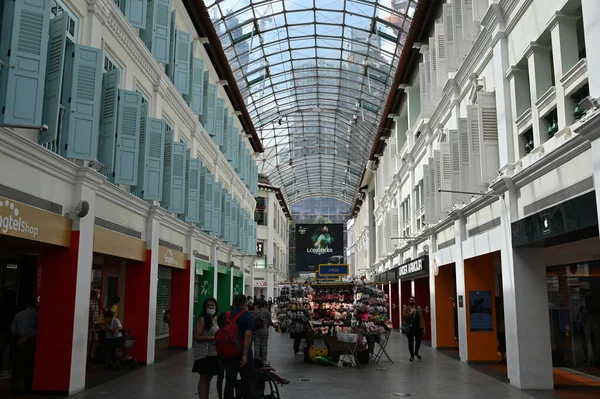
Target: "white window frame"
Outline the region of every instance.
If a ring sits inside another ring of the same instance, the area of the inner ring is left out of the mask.
[[[78,43],[78,38],[79,19],[73,11],[65,4],[63,0],[51,0],[56,6],[56,13],[53,12],[54,6],[51,6],[50,15],[51,19],[65,12],[73,23],[72,32],[70,24],[67,33],[67,37],[74,43]]]

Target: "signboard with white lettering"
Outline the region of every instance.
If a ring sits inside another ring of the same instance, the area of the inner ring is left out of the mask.
[[[389,270],[378,275],[376,281],[381,282],[403,280],[408,280],[420,277],[427,276],[429,273],[429,260],[428,256],[425,256],[412,260],[402,265],[396,266]]]
[[[326,224],[322,225],[310,224],[305,224],[301,225],[296,225],[296,270],[299,272],[313,272],[318,271],[318,264],[343,264],[344,260],[344,246],[343,242],[344,228],[344,224]]]
[[[186,255],[182,252],[168,248],[169,247],[159,246],[159,255],[158,263],[163,266],[182,269],[186,269]]]

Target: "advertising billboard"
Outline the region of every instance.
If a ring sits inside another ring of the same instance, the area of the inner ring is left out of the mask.
[[[343,234],[344,224],[298,224],[296,227],[296,270],[301,273],[318,271],[318,264],[343,264],[345,259],[344,253]]]

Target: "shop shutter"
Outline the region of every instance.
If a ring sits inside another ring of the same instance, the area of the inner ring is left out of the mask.
[[[216,85],[209,83],[209,73],[207,70],[204,74],[204,88],[203,111],[200,120],[206,130],[211,137],[214,137],[215,133],[216,94]]]
[[[140,124],[140,154],[138,172],[138,183],[136,188],[143,200],[154,200],[158,201],[162,200],[163,186],[165,134],[166,126],[164,120],[143,117],[147,114],[147,102],[142,105],[142,120]]]
[[[446,142],[442,142],[440,145],[440,161],[441,173],[440,188],[444,190],[452,190],[452,167],[450,149],[450,145]],[[452,209],[454,202],[453,193],[440,193],[440,195],[442,206],[442,210],[444,214],[448,213]]]
[[[172,59],[173,65],[169,68],[170,74],[170,78],[177,89],[181,94],[188,95],[190,91],[191,52],[191,35],[187,32],[175,29],[174,41],[172,41],[171,45],[174,49],[174,58]]]
[[[455,51],[456,42],[454,34],[453,21],[453,15],[452,4],[443,4],[443,19],[445,28],[444,30],[445,34],[446,46],[446,57],[448,69],[450,72],[458,70],[459,63]]]
[[[167,131],[165,138],[164,165],[163,184],[163,196],[161,205],[170,212],[181,214],[185,212],[185,181],[186,155],[187,149],[185,143],[177,143],[173,142],[173,131]]]
[[[459,118],[458,121],[459,148],[460,164],[461,186],[460,190],[465,191],[470,191],[474,189],[470,178],[471,173],[470,169],[471,161],[471,155],[469,152],[469,141],[468,122],[467,118]]]
[[[146,26],[147,14],[148,3],[147,5],[147,0],[120,0],[119,3],[121,9],[126,18],[133,27],[142,28],[143,30]]]
[[[233,117],[228,115],[224,118],[225,122],[225,129],[224,127],[225,134],[223,142],[222,150],[227,160],[230,162],[232,161],[231,153],[232,155],[232,146],[234,131],[234,125],[233,127],[234,122]]]
[[[481,169],[480,165],[481,159],[480,131],[479,116],[478,117],[479,110],[477,105],[467,105],[467,117],[468,123],[467,123],[469,143],[469,151],[471,163],[470,166],[470,174],[472,189],[476,190],[480,189],[481,181]]]
[[[117,134],[116,138],[115,159],[115,166],[113,182],[119,184],[135,185],[138,177],[139,145],[139,139],[142,97],[140,93],[131,91],[119,90]]]
[[[170,276],[170,272],[166,272],[165,268],[159,265],[159,276],[157,279],[156,313],[155,339],[158,339],[168,337],[169,333],[169,325],[163,321],[163,315],[171,306],[171,290],[172,286]]]
[[[203,93],[204,81],[203,60],[199,58],[192,58],[192,66],[190,74],[190,93],[184,96],[190,107],[193,113],[198,115],[202,114],[203,106]],[[193,55],[193,45],[191,51]]]
[[[429,106],[428,103],[428,95],[427,91],[426,72],[425,65],[423,62],[419,64],[420,93],[420,106],[421,114],[425,114]]]
[[[72,56],[66,66],[65,75],[71,78],[63,88],[63,94],[68,98],[63,125],[63,130],[67,136],[63,156],[69,159],[96,160],[97,154],[101,95],[102,89],[102,72],[103,50],[80,45],[74,45]]]
[[[477,97],[478,107],[479,137],[481,155],[480,162],[481,175],[483,184],[488,185],[498,176],[499,164],[499,149],[498,136],[497,115],[495,93],[491,92],[479,92]]]
[[[215,132],[214,141],[220,148],[223,144],[224,128],[224,98],[217,98],[215,106]]]
[[[61,105],[61,96],[65,63],[67,23],[67,14],[63,13],[50,21],[50,32],[47,67],[45,81],[42,123],[48,126],[48,131],[40,131],[38,138],[39,143],[46,143],[54,141],[58,138],[59,116]]]
[[[213,196],[214,178],[210,171],[205,167],[204,179],[204,183],[201,187],[201,194],[203,193],[205,195],[201,196],[201,200],[204,205],[204,219],[201,221],[203,230],[209,233],[213,231]]]
[[[147,16],[145,29],[140,31],[140,36],[145,44],[158,62],[165,64],[169,64],[170,44],[171,10],[171,0],[147,0]]]
[[[42,115],[50,25],[50,6],[51,2],[39,0],[35,1],[4,1],[2,27],[0,31],[0,52],[2,59],[7,65],[0,65],[0,123],[38,126],[42,125]]]
[[[461,191],[460,149],[460,146],[458,130],[449,130],[448,134],[449,136],[449,151],[451,168],[451,189],[457,191]],[[462,199],[462,194],[453,193],[452,196],[452,203],[459,203]]]
[[[185,221],[192,223],[200,223],[200,169],[202,165],[201,161],[197,158],[192,158],[188,157],[186,175],[186,190]]]
[[[222,200],[221,196],[222,192],[222,184],[219,182],[215,182],[213,188],[213,218],[212,231],[215,236],[219,236],[221,233],[221,206]]]

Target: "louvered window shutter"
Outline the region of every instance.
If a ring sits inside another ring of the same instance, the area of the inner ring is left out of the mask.
[[[419,66],[420,91],[420,104],[421,114],[425,114],[429,106],[427,87],[426,70],[425,63],[420,63]]]
[[[462,5],[460,4],[460,0],[459,0],[452,3],[453,19],[453,31],[455,40],[456,54],[461,54],[469,50],[464,48],[465,45],[463,35],[463,20]]]
[[[215,115],[215,130],[214,141],[219,147],[222,146],[224,133],[224,98],[216,98]]]
[[[201,165],[200,170],[200,186],[199,190],[200,200],[199,198],[200,204],[200,212],[199,216],[200,222],[200,226],[203,231],[207,231],[206,226],[207,226],[206,215],[206,187],[208,168]],[[210,222],[212,225],[212,218]]]
[[[449,146],[451,169],[451,190],[457,191],[461,191],[461,171],[460,166],[461,162],[460,157],[460,146],[458,130],[449,130]],[[452,196],[452,203],[455,204],[460,202],[462,198],[461,194],[454,193]]]
[[[114,176],[112,181],[116,184],[136,185],[138,178],[139,146],[139,137],[140,127],[142,98],[141,94],[133,91],[119,90],[119,95],[117,119],[117,133],[115,151],[115,165]]]
[[[481,169],[480,165],[481,161],[480,129],[479,120],[479,113],[478,106],[474,105],[467,105],[467,116],[468,124],[467,122],[469,143],[469,153],[471,158],[470,173],[471,181],[473,185],[473,189],[481,189]]]
[[[203,112],[201,116],[200,115],[200,120],[206,130],[211,137],[214,137],[215,133],[216,94],[216,85],[208,83],[208,70],[204,74],[204,89]]]
[[[223,189],[222,201],[221,210],[221,236],[224,242],[229,242],[229,233],[230,225],[229,227],[230,222],[229,217],[229,195],[226,189]]]
[[[192,158],[187,161],[186,180],[186,191],[185,220],[186,222],[195,223],[200,223],[200,169],[202,165],[201,161],[197,158]]]
[[[216,182],[213,187],[213,220],[212,231],[214,235],[219,236],[221,232],[221,194],[222,186],[220,182]]]
[[[202,228],[205,232],[210,233],[213,231],[213,200],[214,178],[209,169],[204,167],[204,183],[201,187],[201,193],[205,194],[201,196],[201,200],[204,206],[204,213],[202,223]]]
[[[225,119],[226,123],[225,124],[225,135],[223,141],[223,145],[222,149],[224,154],[229,162],[233,161],[232,160],[232,148],[231,148],[233,140],[234,131],[233,120],[233,116],[227,116]]]
[[[431,67],[432,69],[430,58],[430,51],[426,50],[423,55],[425,61],[424,63],[425,67],[425,71],[426,89],[428,101],[428,111],[435,106],[434,98],[435,98],[432,85],[432,80]]]
[[[102,86],[102,72],[103,50],[79,45],[74,45],[74,50],[71,58],[66,65],[65,76],[69,76],[70,80],[63,89],[63,93],[68,99],[68,106],[65,112],[65,118],[63,124],[63,130],[67,136],[63,156],[70,159],[95,160],[97,156],[98,137]]]
[[[142,29],[146,27],[146,23],[147,7],[148,7],[147,0],[120,0],[119,4],[122,11],[126,18],[133,27],[142,28]]]
[[[237,201],[234,197],[231,206],[231,215],[230,236],[230,244],[234,244],[236,240],[237,222],[237,209],[238,205]]]
[[[461,191],[471,191],[475,189],[471,179],[471,165],[472,157],[469,151],[469,135],[468,122],[467,118],[459,118],[458,122],[458,126],[460,161]]]
[[[176,10],[171,11],[171,16],[169,30],[169,48],[168,61],[165,68],[165,72],[172,82],[174,81],[174,74],[176,51],[177,30],[176,27]]]
[[[203,60],[199,58],[192,58],[192,65],[190,75],[190,93],[184,96],[190,107],[193,113],[198,115],[202,114],[203,108],[203,103],[204,95],[203,91],[204,83],[204,75]],[[191,51],[193,56],[193,45]]]
[[[438,186],[436,162],[434,157],[428,159],[429,171],[429,178],[431,198],[431,218],[434,223],[439,220],[439,211]]]
[[[163,188],[163,193],[162,206],[170,212],[178,214],[185,213],[185,180],[186,158],[187,148],[184,143],[177,143],[173,142],[173,131],[168,131],[165,140]]]
[[[497,115],[495,93],[491,92],[479,92],[477,100],[479,113],[478,118],[480,129],[479,141],[481,146],[480,150],[481,152],[480,166],[481,170],[482,183],[487,186],[498,176],[499,162],[499,149],[498,136]]]
[[[444,210],[443,209],[443,205],[442,193],[439,192],[439,189],[442,188],[442,165],[441,154],[439,150],[435,150],[434,153],[435,181],[435,185],[434,189],[436,200],[436,216],[442,219]]]
[[[462,0],[463,8],[463,29],[466,38],[472,41],[476,38],[479,33],[479,24],[474,20],[473,0]]]
[[[450,147],[449,143],[443,142],[440,145],[440,152],[441,174],[441,181],[440,188],[444,190],[452,190],[452,164],[451,160]],[[441,200],[442,204],[442,210],[445,214],[449,212],[452,208],[454,203],[452,193],[440,193]]]
[[[430,224],[434,222],[432,217],[433,211],[432,203],[433,199],[431,193],[431,185],[430,180],[429,165],[423,165],[424,197],[425,202],[424,213],[424,219],[427,224]],[[406,220],[405,212],[403,203],[402,225]]]
[[[246,173],[247,169],[245,166],[247,162],[246,155],[246,150],[244,145],[243,140],[240,140],[240,152],[239,169],[238,169],[240,177],[242,181],[246,182]]]
[[[435,47],[437,50],[438,66],[437,82],[442,89],[445,85],[448,78],[446,62],[446,51],[444,29],[444,24],[436,24],[435,33]]]
[[[444,27],[446,46],[446,58],[448,69],[451,72],[457,70],[459,63],[458,59],[456,55],[456,42],[454,34],[453,19],[453,12],[451,4],[443,4],[443,11]]]
[[[42,115],[50,26],[50,1],[20,1],[4,1],[3,19],[0,31],[0,52],[2,59],[7,65],[0,65],[0,123],[37,126],[42,125]]]
[[[236,135],[234,138],[232,149],[233,149],[233,156],[232,167],[233,165],[235,171],[239,173],[239,166],[240,146],[240,136]]]
[[[98,159],[104,165],[100,171],[106,177],[111,178],[115,168],[115,149],[117,137],[118,108],[119,92],[119,73],[116,69],[112,71],[104,73],[103,78],[101,116],[101,131],[99,137],[99,144]]]
[[[441,88],[439,87],[442,83],[439,82],[438,78],[438,59],[436,42],[434,36],[429,39],[429,55],[431,70],[432,92],[435,98],[437,98],[439,93],[441,92]]]
[[[173,66],[169,69],[171,80],[179,92],[185,95],[189,95],[190,85],[191,55],[191,37],[189,33],[181,30],[175,30],[175,39],[171,44],[174,48]]]
[[[158,62],[165,64],[169,64],[170,44],[171,14],[171,0],[148,0],[147,11],[146,28],[140,31],[140,36],[145,44]]]
[[[166,128],[165,121],[158,119],[148,118],[140,124],[140,158],[138,172],[138,183],[136,190],[141,194],[141,198],[145,200],[150,200],[161,201],[163,192],[164,154],[165,148],[165,134]],[[143,103],[143,108],[147,108],[147,103]],[[142,114],[145,114],[143,110]]]
[[[44,92],[43,112],[42,123],[48,126],[48,131],[40,131],[38,138],[39,143],[46,143],[58,140],[59,116],[61,109],[61,93],[63,85],[63,76],[65,64],[67,26],[67,14],[63,13],[50,21],[50,31],[48,63],[46,72]]]

